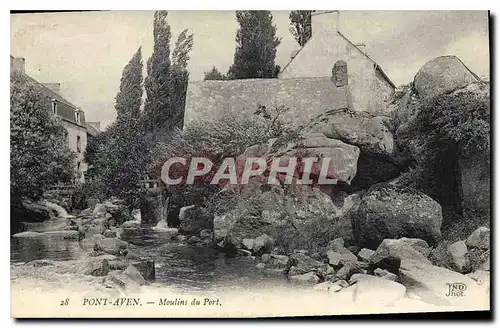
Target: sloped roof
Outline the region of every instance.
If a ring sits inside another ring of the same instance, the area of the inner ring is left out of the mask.
[[[214,81],[192,82],[188,84],[186,99],[184,125],[188,125],[192,120],[199,120],[216,119],[230,113],[243,116],[253,115],[260,104],[269,108],[275,106],[284,106],[291,109],[282,116],[284,120],[298,125],[305,124],[318,115],[332,109],[345,108],[350,106],[350,96],[346,88],[335,87],[330,77],[319,77],[317,78],[270,79],[246,79],[223,81]]]
[[[396,88],[396,85],[394,84],[383,70],[380,65],[363,51],[355,44],[339,31],[336,31],[339,35],[347,41],[356,49],[375,65],[375,69],[381,73],[381,74],[388,83],[394,88]],[[309,43],[313,36],[296,52],[296,53],[290,60],[283,68],[280,73],[280,74],[284,72],[287,68],[300,53]]]
[[[40,87],[42,93],[47,97],[51,99],[55,99],[58,103],[58,115],[64,120],[74,124],[86,127],[85,121],[85,117],[84,112],[63,97],[46,86],[42,83],[39,82],[27,74],[18,70],[26,79]],[[74,114],[77,110],[81,112],[81,124],[76,122],[76,119]]]

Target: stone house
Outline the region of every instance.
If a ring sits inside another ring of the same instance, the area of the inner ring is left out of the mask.
[[[59,117],[66,130],[65,138],[69,149],[77,154],[74,165],[76,176],[75,183],[83,183],[85,180],[85,174],[88,168],[87,164],[84,160],[84,154],[87,144],[87,140],[89,136],[93,136],[99,133],[97,122],[92,122],[92,126],[86,122],[85,116],[85,112],[61,96],[60,87],[60,83],[40,83],[28,75],[25,70],[25,58],[20,57],[16,58],[10,55],[10,62],[11,68],[23,73],[27,78],[41,87],[40,90],[50,101],[50,108],[46,108]]]
[[[243,79],[239,80],[190,82],[187,89],[184,126],[195,120],[218,119],[227,114],[252,115],[260,104],[267,107],[280,106],[288,107],[289,111],[284,114],[283,119],[293,125],[303,125],[319,115],[333,109],[346,108],[381,115],[389,113],[388,101],[394,92],[395,86],[379,65],[363,51],[362,47],[352,42],[338,30],[338,11],[315,11],[312,15],[312,36],[302,48],[293,52],[289,62],[284,66],[277,79]]]

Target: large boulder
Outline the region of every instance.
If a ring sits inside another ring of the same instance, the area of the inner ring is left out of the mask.
[[[455,56],[440,56],[429,61],[419,70],[414,79],[413,86],[420,98],[430,98],[456,90],[478,80],[477,76],[467,68],[461,60]]]
[[[347,109],[340,109],[332,110],[320,115],[311,122],[305,129],[308,133],[323,133],[327,138],[342,140],[348,143],[359,147],[362,152],[378,154],[392,155],[394,148],[394,143],[393,136],[387,127],[388,117],[374,116],[368,113],[362,112],[357,112]]]
[[[213,218],[212,216],[205,207],[192,205],[185,207],[181,208],[179,217],[180,223],[179,229],[179,233],[186,235],[198,235],[202,230],[209,229],[213,229]]]
[[[110,269],[110,266],[108,260],[104,258],[98,258],[90,260],[86,269],[85,274],[86,274],[94,276],[105,276],[109,273]]]
[[[373,186],[364,194],[356,213],[351,217],[354,236],[359,246],[374,249],[385,239],[393,239],[407,237],[423,239],[430,245],[435,245],[441,237],[442,210],[439,204],[428,196],[414,189],[396,186],[386,183],[382,183]]]
[[[431,264],[431,262],[419,250],[412,247],[412,243],[408,243],[403,239],[398,240],[394,239],[385,239],[379,246],[369,260],[373,265],[375,267],[386,269],[391,272],[397,273],[399,269],[401,261],[410,259],[420,261],[424,263]]]
[[[419,297],[421,301],[432,304],[441,305],[451,305],[463,303],[480,307],[488,304],[489,298],[489,294],[478,286],[476,282],[468,276],[440,267],[414,260],[403,260],[400,265],[399,273],[402,283],[407,289],[407,291]]]

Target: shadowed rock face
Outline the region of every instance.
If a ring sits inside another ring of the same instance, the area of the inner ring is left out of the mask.
[[[373,249],[377,248],[384,239],[406,237],[423,239],[431,245],[435,245],[441,237],[442,210],[439,204],[425,194],[413,189],[393,186],[389,184],[381,183],[372,187],[363,196],[356,213],[351,216],[354,236],[359,246]]]
[[[420,98],[430,98],[456,90],[478,80],[477,76],[468,69],[458,57],[454,56],[440,56],[428,62],[419,70],[414,79],[414,87]]]

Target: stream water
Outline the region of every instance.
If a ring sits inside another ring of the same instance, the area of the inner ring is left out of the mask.
[[[143,259],[150,259],[155,262],[156,282],[187,290],[211,290],[247,288],[264,288],[268,285],[286,287],[288,283],[284,277],[276,276],[265,276],[255,268],[256,262],[250,257],[229,258],[213,249],[196,247],[171,240],[169,231],[150,227],[139,227],[141,228],[125,229],[120,238],[137,246]],[[84,253],[77,240],[66,240],[61,237],[51,236],[41,234],[34,237],[11,237],[11,263],[22,263],[37,259],[44,259],[61,261],[76,259]],[[60,230],[66,224],[67,218],[58,217],[45,222],[24,224],[25,231],[39,232]]]

